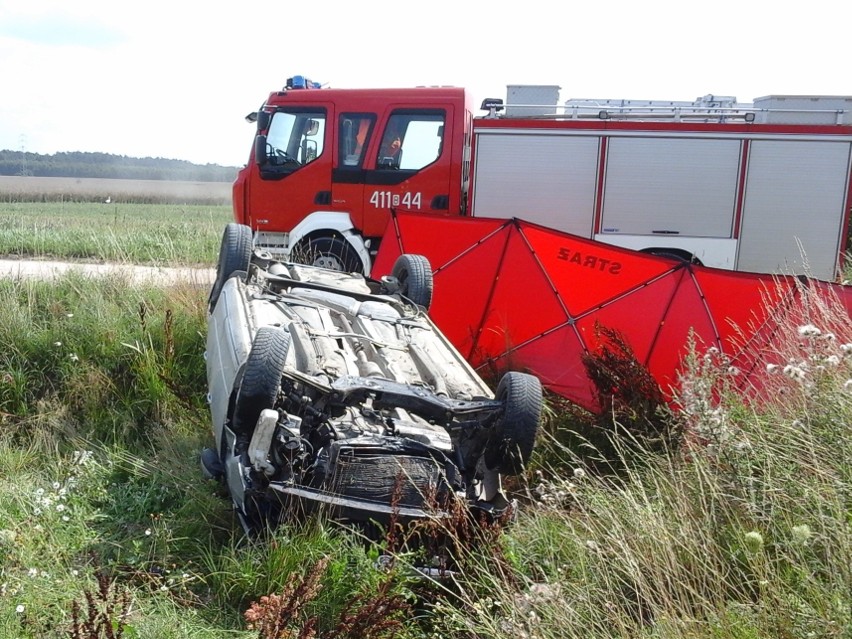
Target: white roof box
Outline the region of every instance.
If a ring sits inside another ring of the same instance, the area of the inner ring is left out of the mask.
[[[852,125],[852,96],[783,95],[771,95],[754,99],[754,108],[758,110],[755,118],[755,122],[775,124],[815,124],[830,125],[839,124]]]
[[[507,117],[538,116],[556,114],[559,97],[560,87],[556,85],[507,85],[507,92],[506,109],[505,113]]]

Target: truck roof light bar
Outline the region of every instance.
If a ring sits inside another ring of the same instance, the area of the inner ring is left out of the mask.
[[[296,75],[286,79],[285,90],[306,89],[319,89],[323,86],[318,82],[314,82],[302,75]]]

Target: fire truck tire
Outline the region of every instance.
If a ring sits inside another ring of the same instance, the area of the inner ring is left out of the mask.
[[[309,238],[301,241],[295,248],[293,252],[293,260],[306,264],[327,269],[348,272],[363,272],[363,265],[355,249],[344,239],[338,235]]]
[[[417,305],[423,307],[428,311],[431,304],[433,293],[433,275],[429,261],[425,256],[413,254],[402,254],[397,259],[392,270],[392,276],[398,279],[400,286],[399,293]]]
[[[495,425],[485,446],[484,461],[487,468],[508,475],[517,475],[522,473],[532,454],[542,410],[543,400],[541,384],[538,378],[528,374],[511,371],[504,375],[498,385],[496,396],[503,404],[503,414]]]
[[[648,251],[649,254],[673,260],[679,262],[683,262],[700,266],[702,265],[700,260],[694,256],[691,256],[687,254],[678,252],[674,250],[654,249]]]
[[[277,327],[265,326],[258,329],[245,365],[234,403],[232,426],[235,433],[249,435],[253,432],[262,411],[273,407],[281,387],[281,381],[290,344],[290,334]]]
[[[236,272],[247,272],[252,252],[252,230],[247,226],[235,223],[228,223],[223,233],[217,265],[217,271],[208,302],[208,309],[212,311],[226,281]]]

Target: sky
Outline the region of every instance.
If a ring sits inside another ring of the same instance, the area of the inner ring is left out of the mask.
[[[648,0],[644,2],[556,3],[539,0],[495,2],[351,0],[242,2],[181,0],[134,2],[110,0],[0,0],[0,148],[47,154],[65,151],[88,151],[238,166],[247,162],[254,128],[243,119],[293,75],[303,75],[332,88],[455,86],[470,89],[477,105],[486,97],[505,97],[507,85],[559,85],[562,98],[605,98],[688,101],[707,94],[734,96],[743,103],[765,95],[852,95],[848,27],[852,13],[852,3],[817,0],[798,5],[777,2],[690,3],[679,0]]]

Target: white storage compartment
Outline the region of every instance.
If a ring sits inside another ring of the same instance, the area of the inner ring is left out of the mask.
[[[852,125],[852,96],[814,96],[772,95],[754,99],[754,107],[761,110],[756,115],[755,121],[759,123],[777,124],[834,125],[839,124]]]
[[[516,117],[550,115],[555,114],[559,100],[560,87],[556,85],[507,85],[506,117]]]
[[[488,134],[478,133],[476,143],[476,174],[473,181],[472,214],[481,217],[511,218],[516,217],[583,237],[591,237],[594,215],[599,139],[598,135],[518,134]]]

